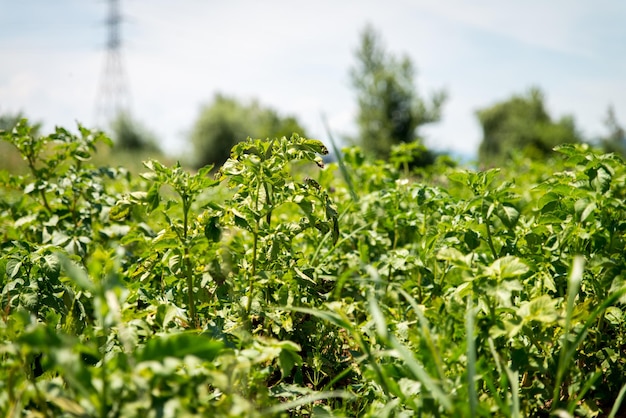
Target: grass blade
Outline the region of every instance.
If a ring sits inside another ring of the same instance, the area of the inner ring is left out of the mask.
[[[619,411],[621,404],[626,393],[626,384],[621,388],[614,404],[607,418],[614,418]]]
[[[338,148],[335,141],[328,124],[326,118],[324,114],[322,114],[321,118],[332,146],[334,154],[337,156],[338,165],[348,187],[349,191],[351,197],[354,202],[358,202],[358,196],[352,182],[350,175],[346,166],[343,160],[341,152]]]
[[[369,301],[369,307],[380,338],[386,340],[388,345],[396,351],[400,359],[403,360],[409,371],[413,374],[416,379],[420,381],[433,397],[437,401],[445,408],[447,412],[452,412],[453,408],[453,404],[450,398],[440,386],[427,372],[424,368],[415,358],[414,354],[408,348],[395,338],[393,334],[388,333],[385,320],[373,294],[370,294]]]
[[[496,370],[501,377],[500,383],[503,387],[506,383],[510,385],[510,398],[508,395],[504,401],[496,397],[496,400],[501,407],[502,411],[506,409],[502,403],[507,402],[511,418],[521,418],[519,396],[519,373],[517,370],[513,371],[503,362],[500,356],[497,352],[492,338],[488,338],[488,342],[489,348],[496,365]],[[505,374],[503,375],[503,370]]]
[[[445,375],[442,358],[441,359],[440,350],[436,347],[430,332],[430,326],[422,310],[415,299],[410,294],[400,287],[398,287],[398,291],[409,303],[418,317],[422,334],[431,355],[431,357],[435,364],[439,379],[444,382],[445,378]]]
[[[287,411],[294,408],[321,400],[332,398],[352,399],[354,396],[345,391],[330,391],[324,392],[313,393],[288,402],[284,402],[273,406],[262,411],[261,415],[265,416]]]
[[[597,317],[626,294],[626,287],[623,287],[610,295],[590,314],[580,330],[572,342],[569,341],[569,336],[571,329],[571,318],[573,314],[573,307],[576,295],[580,286],[584,264],[584,259],[581,257],[575,257],[568,287],[568,296],[566,312],[566,321],[563,345],[559,356],[559,360],[555,385],[553,389],[553,397],[552,402],[554,407],[559,399],[559,395],[561,387],[568,369],[568,365],[576,352],[577,348],[587,335],[589,330],[595,322]]]
[[[450,397],[430,375],[426,371],[420,363],[415,358],[413,353],[405,346],[392,336],[389,339],[390,346],[397,351],[399,358],[403,360],[407,367],[418,381],[419,380],[433,397],[437,401],[443,406],[448,413],[452,413],[454,408]]]
[[[558,364],[557,373],[553,390],[552,406],[555,408],[559,406],[559,397],[561,389],[561,385],[564,380],[568,367],[569,357],[568,355],[570,346],[569,343],[570,332],[575,300],[582,281],[585,259],[581,256],[576,256],[573,261],[568,281],[565,326],[563,337],[563,345],[560,352]]]
[[[386,374],[384,372],[380,367],[369,345],[346,316],[335,312],[325,311],[317,309],[298,307],[291,307],[289,308],[285,308],[293,311],[309,314],[331,323],[348,331],[367,358],[376,374],[378,378],[383,390],[387,396],[390,396],[390,391],[387,382]]]

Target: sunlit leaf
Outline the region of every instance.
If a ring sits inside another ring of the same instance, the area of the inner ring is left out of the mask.
[[[485,271],[488,274],[503,279],[514,278],[525,274],[529,271],[529,267],[520,259],[514,256],[505,256],[494,261]]]
[[[151,338],[140,350],[138,356],[138,361],[161,361],[168,357],[172,357],[182,359],[186,356],[191,355],[206,361],[211,361],[215,359],[223,348],[223,343],[212,339],[200,334],[187,332],[165,335]]]
[[[6,266],[6,272],[7,276],[11,279],[15,278],[17,276],[22,265],[22,261],[14,258],[10,258],[7,263]]]
[[[509,228],[513,228],[516,224],[520,216],[518,209],[511,205],[504,203],[506,204],[499,205],[496,211],[497,216],[498,216],[505,226]]]

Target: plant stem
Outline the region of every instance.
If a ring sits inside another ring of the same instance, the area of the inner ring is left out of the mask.
[[[188,291],[187,290],[188,301],[190,316],[195,328],[199,328],[199,324],[195,304],[195,299],[193,293],[193,274],[189,251],[187,247],[185,247],[184,252],[186,276],[187,285]]]
[[[491,235],[489,218],[488,218],[486,213],[484,210],[485,206],[484,203],[484,199],[483,202],[483,214],[485,217],[485,225],[487,233],[487,238],[488,244],[495,260],[496,259],[498,258],[493,242],[492,235]]]
[[[195,328],[199,328],[199,324],[197,315],[193,290],[194,285],[193,280],[193,268],[190,255],[189,246],[187,241],[188,235],[188,214],[190,209],[190,205],[186,196],[182,196],[183,204],[183,236],[184,258],[184,265],[187,284],[187,292],[190,318]]]
[[[252,304],[252,301],[254,289],[254,281],[256,273],[257,256],[258,246],[258,219],[255,225],[255,229],[253,237],[253,255],[252,266],[249,281],[248,296],[246,310],[246,314],[249,321]]]
[[[34,158],[36,158],[30,153],[29,152],[26,156],[27,161],[29,168],[31,172],[35,178],[39,178],[39,171],[35,166],[35,162]],[[51,213],[52,211],[47,200],[47,198],[44,190],[40,189],[39,193],[42,199],[42,202],[47,211]]]
[[[252,265],[249,279],[248,296],[246,307],[246,312],[247,320],[251,325],[250,318],[250,314],[252,305],[252,301],[254,289],[254,283],[256,274],[258,246],[259,230],[260,219],[256,218],[255,221],[255,228],[253,234],[253,246]],[[260,193],[261,180],[260,178],[256,185],[256,194],[254,203],[255,205],[255,211],[258,212],[259,201]]]
[[[268,225],[267,228],[269,229],[271,225],[272,209],[271,195],[268,189],[267,183],[263,183],[263,186],[265,191],[266,203],[269,209],[266,215],[266,221]]]

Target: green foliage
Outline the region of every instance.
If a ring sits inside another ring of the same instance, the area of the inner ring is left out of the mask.
[[[3,169],[13,173],[24,172],[25,168],[20,155],[9,143],[2,141],[0,144],[0,154],[2,157],[0,160],[0,169]],[[11,132],[19,122],[26,119],[22,112],[19,112],[14,114],[8,113],[0,114],[0,133],[5,132]],[[31,120],[30,124],[33,135],[38,136],[41,129],[41,123],[33,123]]]
[[[213,99],[212,103],[202,108],[190,134],[190,138],[194,151],[194,166],[199,167],[211,164],[218,168],[229,158],[231,148],[249,136],[257,138],[289,137],[294,133],[305,135],[304,130],[296,119],[291,116],[283,117],[274,110],[254,101],[243,103],[231,97],[218,94]]]
[[[352,83],[357,93],[358,105],[357,121],[359,128],[358,143],[369,153],[375,157],[386,159],[394,145],[419,141],[418,130],[422,125],[438,121],[441,116],[441,108],[447,96],[443,91],[435,93],[430,101],[419,97],[414,81],[415,73],[414,65],[408,57],[397,58],[385,50],[379,36],[371,26],[367,26],[361,36],[361,44],[356,53],[357,63],[351,71]]]
[[[337,212],[327,194],[316,181],[308,177],[298,182],[290,173],[290,163],[297,161],[311,161],[323,168],[323,163],[319,154],[328,154],[327,150],[321,142],[302,138],[294,134],[289,141],[284,137],[278,140],[264,141],[250,139],[235,146],[231,157],[219,171],[222,178],[228,179],[228,186],[236,191],[228,203],[230,208],[227,214],[227,223],[249,233],[252,244],[252,253],[238,253],[240,267],[248,279],[245,309],[249,322],[254,300],[257,296],[258,289],[262,287],[266,303],[275,298],[281,298],[272,292],[301,290],[285,288],[289,285],[285,275],[294,275],[297,282],[300,278],[309,281],[314,280],[299,269],[310,270],[310,266],[302,264],[294,247],[295,241],[312,227],[322,234],[331,235],[336,242],[338,235]],[[303,217],[295,222],[291,219],[294,207],[299,208]]]
[[[23,177],[3,172],[0,177],[1,294],[0,327],[0,410],[4,416],[213,416],[218,417],[351,416],[374,417],[409,416],[621,416],[626,385],[626,268],[623,250],[626,246],[626,165],[617,155],[596,153],[584,144],[560,145],[549,162],[517,157],[505,168],[482,171],[463,170],[441,160],[420,171],[407,170],[400,154],[392,163],[368,163],[360,148],[346,148],[341,156],[345,179],[335,163],[324,168],[321,156],[328,152],[321,142],[296,136],[270,139],[248,139],[236,145],[226,163],[212,176],[210,165],[190,174],[178,164],[169,167],[153,160],[144,163],[148,171],[136,178],[121,170],[93,167],[90,159],[98,143],[110,140],[79,127],[77,135],[61,128],[49,136],[37,137],[22,123],[1,138],[19,151],[30,169]]]
[[[607,115],[604,122],[607,129],[607,134],[600,139],[600,145],[604,151],[608,153],[612,152],[618,154],[623,158],[626,157],[626,132],[622,126],[619,123],[615,114],[614,107],[610,106],[607,111]]]
[[[419,142],[412,142],[408,143],[403,143],[392,146],[389,157],[389,162],[397,169],[403,169],[407,177],[411,171],[416,168],[425,167],[432,165],[436,159],[436,155]]]
[[[111,123],[111,136],[114,141],[115,148],[120,150],[137,152],[142,151],[150,151],[154,152],[158,150],[157,142],[153,135],[144,128],[127,113],[121,112]]]
[[[21,112],[15,114],[11,114],[5,113],[0,115],[0,132],[3,131],[9,132],[15,127],[16,127],[21,120],[26,119],[25,115]],[[41,128],[41,123],[31,123],[31,129],[34,134],[38,134]]]
[[[477,115],[483,131],[483,138],[479,148],[479,159],[482,163],[492,165],[507,162],[516,151],[532,158],[544,159],[551,154],[554,147],[561,144],[582,142],[580,136],[577,131],[572,117],[564,117],[557,121],[553,121],[545,108],[543,92],[536,88],[531,88],[526,96],[516,96],[487,108],[477,111]]]

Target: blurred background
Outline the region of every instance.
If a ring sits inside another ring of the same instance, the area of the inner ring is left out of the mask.
[[[428,149],[467,161],[499,155],[510,146],[531,145],[531,155],[540,154],[558,142],[583,141],[619,150],[625,143],[623,126],[626,117],[626,2],[611,0],[571,0],[502,2],[495,0],[462,1],[392,0],[387,1],[323,0],[304,2],[281,0],[256,1],[146,0],[0,0],[0,117],[6,128],[18,117],[26,117],[45,134],[58,125],[74,130],[78,124],[107,130],[120,148],[155,152],[199,166],[211,162],[219,164],[232,142],[250,136],[299,133],[327,142],[330,131],[341,145],[362,144],[376,157],[387,157],[390,144],[417,141]]]

